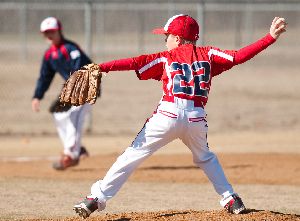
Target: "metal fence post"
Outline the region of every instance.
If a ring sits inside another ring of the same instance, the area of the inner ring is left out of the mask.
[[[245,15],[244,13],[245,19],[245,34],[246,32],[245,40],[245,44],[248,44],[252,42],[253,36],[253,18],[253,4],[254,4],[251,0],[249,4],[248,2],[245,7],[248,9],[246,10],[245,11]]]
[[[200,30],[199,31],[199,37],[198,44],[200,45],[204,45],[205,43],[205,34],[204,36],[205,30],[205,17],[204,12],[205,14],[205,8],[204,10],[205,5],[202,1],[201,3],[197,4],[197,21],[199,25]]]
[[[104,60],[106,55],[105,52],[105,26],[105,17],[104,13],[105,11],[104,7],[104,3],[99,3],[101,4],[97,5],[96,18],[96,39],[96,53],[100,53],[95,57],[100,57],[101,60]]]
[[[21,61],[26,62],[27,60],[27,4],[26,2],[22,2],[20,6],[19,19],[20,28],[19,26],[20,36],[20,42],[21,48],[20,46],[21,51],[20,56],[21,54]]]
[[[139,29],[137,34],[138,36],[138,53],[144,53],[145,49],[145,38],[144,40],[145,36],[145,22],[144,13],[142,10],[137,12],[138,14],[138,20],[139,26],[138,24]]]
[[[92,45],[92,27],[91,29],[92,23],[92,2],[86,2],[84,6],[85,11],[84,15],[85,29],[85,42],[86,52],[91,58],[92,56],[92,49],[91,51]],[[93,120],[93,114],[92,110],[91,110],[86,117],[87,117],[86,126],[86,131],[87,133],[91,133],[92,132]]]
[[[92,16],[92,3],[90,2],[86,2],[84,6],[85,11],[84,15],[85,31],[85,45],[86,51],[89,56],[91,56],[92,50],[91,52],[92,44],[91,26]]]
[[[175,7],[174,0],[168,0],[168,17],[170,17],[174,16],[175,12]]]

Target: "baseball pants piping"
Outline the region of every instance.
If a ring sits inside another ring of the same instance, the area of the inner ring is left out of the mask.
[[[213,185],[217,193],[224,197],[233,193],[232,187],[227,180],[220,164],[215,154],[210,151],[207,144],[207,133],[208,129],[205,117],[206,115],[203,108],[195,108],[188,110],[178,108],[175,103],[165,102],[161,102],[157,110],[144,126],[133,142],[131,146],[126,149],[123,154],[118,157],[116,161],[109,170],[104,178],[93,184],[91,190],[91,195],[98,198],[99,201],[106,201],[111,198],[116,194],[132,173],[141,163],[159,149],[175,139],[179,138],[192,151],[194,163],[204,171]]]

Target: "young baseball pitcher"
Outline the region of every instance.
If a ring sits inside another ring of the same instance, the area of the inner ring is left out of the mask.
[[[84,65],[91,63],[91,59],[81,50],[77,44],[64,38],[62,31],[62,26],[60,21],[54,17],[48,17],[41,22],[40,31],[51,46],[46,51],[42,60],[39,77],[37,81],[32,101],[32,110],[37,113],[40,109],[40,103],[49,87],[54,77],[56,72],[60,74],[63,79],[67,80],[72,72],[80,68]],[[87,104],[77,107],[69,105],[61,106],[58,99],[53,102],[49,110],[53,115],[53,116],[59,136],[63,144],[64,149],[61,157],[58,161],[53,163],[53,168],[57,170],[64,170],[79,163],[80,157],[89,155],[87,151],[81,144],[82,131],[85,115],[91,111],[91,105]]]
[[[275,17],[272,23],[268,34],[254,43],[239,50],[222,50],[218,48],[209,46],[196,46],[196,42],[199,36],[199,26],[193,18],[187,15],[180,14],[171,17],[163,28],[153,30],[154,34],[164,34],[167,51],[130,58],[122,59],[99,64],[102,72],[134,70],[140,80],[154,79],[162,82],[163,95],[158,106],[151,117],[147,121],[130,146],[116,160],[103,179],[93,184],[91,188],[91,194],[82,201],[74,206],[74,210],[84,219],[96,210],[100,211],[104,209],[107,201],[115,195],[133,172],[142,162],[156,151],[173,140],[178,138],[191,150],[194,163],[203,170],[221,198],[220,204],[230,213],[238,214],[246,211],[245,207],[241,199],[228,181],[216,156],[208,147],[207,136],[208,129],[205,109],[213,77],[218,75],[236,65],[244,63],[271,45],[285,31],[287,25],[284,18]]]

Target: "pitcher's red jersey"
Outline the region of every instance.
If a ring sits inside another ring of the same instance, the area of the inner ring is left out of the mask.
[[[233,56],[236,51],[221,51],[220,49],[209,47],[197,47],[191,44],[187,44],[169,51],[163,52],[156,54],[142,56],[138,57],[137,62],[145,65],[141,66],[141,68],[137,70],[138,76],[141,80],[152,79],[161,80],[163,83],[163,100],[172,102],[175,97],[194,101],[195,106],[204,106],[207,101],[210,89],[212,77],[217,75],[226,70],[230,69],[233,65]]]
[[[218,48],[208,46],[206,47],[198,47],[191,44],[182,45],[170,51],[165,51],[153,54],[143,55],[137,57],[118,60],[100,64],[100,67],[102,71],[106,72],[118,70],[135,70],[139,79],[144,80],[153,79],[158,80],[163,82],[163,96],[162,100],[172,102],[174,101],[174,96],[182,99],[193,100],[195,106],[206,106],[211,85],[212,76],[213,77],[231,68],[235,65],[245,62],[274,42],[276,41],[268,33],[265,37],[250,45],[237,51],[233,50],[221,50]]]

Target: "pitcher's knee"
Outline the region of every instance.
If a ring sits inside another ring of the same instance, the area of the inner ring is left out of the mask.
[[[193,161],[195,164],[196,165],[200,167],[204,164],[210,162],[217,160],[217,158],[215,154],[211,152],[206,152],[196,157],[194,157]]]

